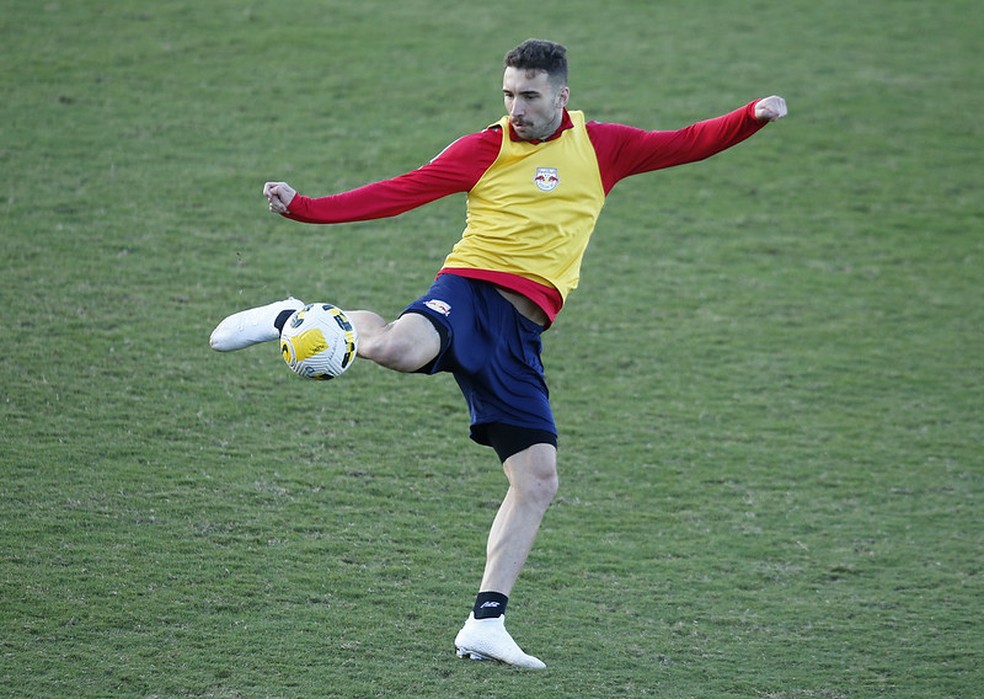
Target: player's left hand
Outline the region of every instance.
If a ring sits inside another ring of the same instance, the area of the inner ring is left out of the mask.
[[[754,107],[754,114],[757,119],[772,122],[785,117],[787,113],[787,108],[785,100],[779,96],[774,95],[762,99],[757,102]]]

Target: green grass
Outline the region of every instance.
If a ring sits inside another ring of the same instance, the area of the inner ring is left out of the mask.
[[[981,696],[984,535],[984,215],[979,156],[984,13],[974,1],[592,2],[302,2],[260,6],[230,0],[41,4],[10,0],[0,17],[0,232],[4,261],[0,286],[0,697],[131,697],[760,697],[769,699]],[[335,191],[416,168],[456,137],[498,119],[501,54],[529,35],[555,38],[571,48],[573,105],[597,119],[672,129],[775,92],[788,98],[790,117],[712,161],[629,180],[615,187],[586,258],[581,286],[545,340],[547,369],[561,432],[561,490],[511,602],[510,629],[550,667],[539,675],[454,659],[451,642],[477,591],[487,528],[505,484],[492,454],[466,441],[467,413],[450,377],[396,376],[364,362],[330,385],[297,380],[268,347],[222,356],[208,351],[207,334],[224,314],[290,294],[393,314],[421,292],[462,229],[463,200],[458,196],[392,220],[330,228],[304,227],[268,215],[259,192],[265,179],[285,179],[309,194]]]

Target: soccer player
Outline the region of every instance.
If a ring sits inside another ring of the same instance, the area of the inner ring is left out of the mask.
[[[524,668],[544,668],[544,662],[522,650],[504,627],[507,602],[532,546],[543,516],[558,489],[557,436],[541,359],[541,333],[551,325],[578,282],[582,256],[608,193],[624,177],[704,159],[740,142],[787,113],[784,100],[776,95],[755,100],[729,113],[673,131],[647,131],[624,125],[587,121],[583,113],[566,109],[570,94],[565,46],[531,38],[506,54],[502,86],[506,115],[484,130],[461,137],[421,168],[394,178],[317,199],[299,194],[286,182],[267,182],[262,189],[272,212],[305,223],[335,224],[394,216],[453,193],[467,192],[467,224],[429,289],[392,322],[364,309],[347,312],[359,335],[359,355],[389,369],[404,372],[452,372],[470,408],[470,439],[493,448],[502,464],[509,486],[488,534],[485,567],[474,607],[454,641],[459,657],[495,660]],[[258,342],[275,340],[291,312],[304,304],[292,298],[230,315],[212,333],[209,344],[217,351],[234,351]]]

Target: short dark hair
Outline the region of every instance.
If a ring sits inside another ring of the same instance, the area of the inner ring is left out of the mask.
[[[507,53],[504,58],[504,66],[529,71],[545,71],[553,82],[566,86],[568,79],[568,67],[565,46],[548,40],[528,39]]]

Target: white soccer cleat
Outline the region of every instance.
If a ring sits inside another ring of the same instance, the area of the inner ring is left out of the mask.
[[[536,657],[526,654],[513,639],[504,627],[504,616],[486,619],[475,619],[473,612],[455,638],[456,653],[458,657],[474,660],[493,660],[521,668],[536,669],[543,669],[547,666]]]
[[[290,298],[263,306],[238,312],[227,317],[212,331],[209,341],[210,346],[214,351],[225,352],[238,350],[258,343],[279,339],[279,332],[274,323],[280,314],[287,309],[293,311],[304,307],[305,303],[295,298]]]

